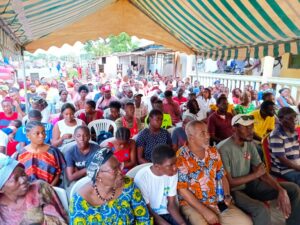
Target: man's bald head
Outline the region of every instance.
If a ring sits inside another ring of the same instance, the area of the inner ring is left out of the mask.
[[[188,138],[188,140],[191,136],[196,135],[202,135],[200,134],[196,134],[195,131],[197,126],[204,126],[206,129],[206,125],[207,126],[205,122],[203,121],[193,120],[195,121],[192,121],[188,122],[185,128],[186,134]]]

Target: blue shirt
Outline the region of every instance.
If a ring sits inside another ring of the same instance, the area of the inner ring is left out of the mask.
[[[182,147],[187,141],[187,136],[185,130],[181,127],[177,127],[177,129],[176,127],[172,133],[172,144],[174,144],[178,146],[178,149]]]
[[[64,154],[67,166],[68,167],[74,167],[80,170],[84,168],[86,168],[86,162],[92,157],[93,153],[99,150],[100,148],[100,146],[96,144],[92,143],[90,143],[90,151],[86,154],[85,155],[81,153],[76,143],[75,142],[73,146],[72,144],[68,150],[67,150],[65,154]]]
[[[168,131],[164,129],[161,128],[159,132],[157,133],[152,133],[149,128],[145,128],[138,134],[137,141],[136,140],[137,148],[142,147],[144,151],[144,157],[147,161],[151,162],[151,154],[155,146],[159,144],[167,144],[171,145],[172,143],[171,137]]]
[[[15,135],[15,140],[18,142],[22,142],[26,144],[24,145],[28,145],[30,142],[26,135],[26,128],[25,126],[21,126],[17,131]],[[45,129],[46,136],[44,141],[46,144],[50,144],[50,140],[52,139],[52,133],[53,125],[48,123],[41,123],[44,125]]]

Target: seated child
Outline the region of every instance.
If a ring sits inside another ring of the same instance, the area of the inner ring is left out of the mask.
[[[4,132],[4,133],[8,135],[13,134],[15,134],[18,128],[22,126],[22,122],[19,120],[13,120],[9,123],[8,127],[0,129]]]
[[[178,179],[176,163],[176,155],[174,150],[168,145],[164,144],[160,144],[155,147],[152,153],[152,159],[153,165],[147,166],[141,169],[135,176],[134,181],[141,191],[150,213],[152,217],[153,216],[155,224],[163,224],[167,223],[173,225],[186,224],[184,220],[179,211],[179,208],[176,202],[177,188],[177,183]]]

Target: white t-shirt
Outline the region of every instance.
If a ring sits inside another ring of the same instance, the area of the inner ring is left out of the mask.
[[[150,168],[152,166],[148,166],[141,169],[135,176],[134,181],[141,191],[146,204],[150,204],[150,206],[154,212],[158,214],[158,215],[169,214],[167,209],[168,201],[167,197],[177,196],[177,187],[178,175],[170,176],[162,175],[164,176],[157,176],[153,174]]]
[[[1,129],[0,131],[0,145],[1,147],[5,147],[6,149],[8,142],[8,137]]]

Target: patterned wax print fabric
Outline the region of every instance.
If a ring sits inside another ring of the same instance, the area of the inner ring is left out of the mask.
[[[49,225],[53,224],[58,225],[68,225],[68,217],[60,202],[60,201],[52,187],[48,184],[40,180],[31,183],[28,191],[26,194],[24,204],[19,208],[14,208],[14,210],[9,210],[6,205],[2,205],[0,202],[0,224],[6,225],[29,224]]]
[[[140,191],[133,182],[132,178],[126,177],[124,179],[124,186],[122,194],[116,199],[110,201],[100,206],[92,206],[76,192],[71,198],[69,211],[70,213],[70,217],[71,225],[110,225],[114,224],[127,225],[145,225],[152,224],[148,210],[144,200]]]
[[[204,204],[209,206],[216,207],[218,201],[218,197],[216,192],[217,186],[217,181],[223,179],[221,178],[225,175],[225,171],[221,159],[220,155],[215,147],[209,147],[205,152],[205,157],[202,159],[198,158],[187,146],[183,146],[178,150],[177,155],[177,160],[176,164],[178,169],[178,180],[177,189],[186,189],[190,190],[199,201]],[[179,204],[183,206],[189,204],[178,194],[179,200]]]
[[[39,179],[43,180],[50,184],[51,184],[55,177],[57,175],[61,174],[65,167],[66,167],[65,160],[61,152],[57,149],[51,146],[49,146],[48,152],[38,153],[32,153],[23,149],[17,157],[17,160],[25,166],[25,171],[29,178],[31,182]]]

